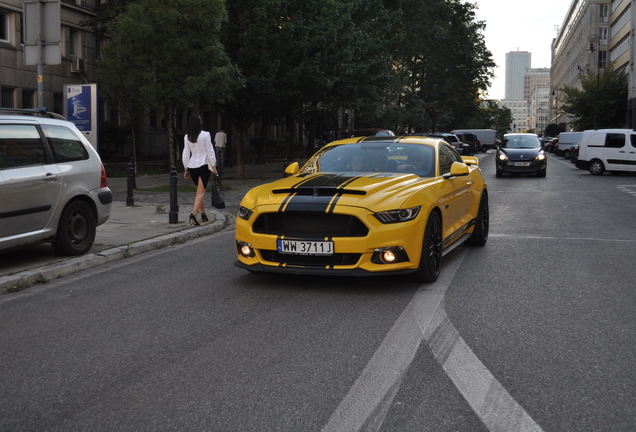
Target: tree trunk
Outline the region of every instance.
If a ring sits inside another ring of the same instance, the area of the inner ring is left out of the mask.
[[[235,125],[235,132],[236,140],[235,144],[237,161],[236,166],[236,179],[245,179],[245,170],[243,150],[243,128],[241,123]]]
[[[175,112],[174,108],[169,108],[167,114],[168,136],[168,141],[170,156],[170,166],[177,168],[177,151],[178,147],[176,145],[176,133],[174,119]]]

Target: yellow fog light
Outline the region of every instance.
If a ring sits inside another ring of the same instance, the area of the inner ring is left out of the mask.
[[[388,250],[381,253],[381,260],[387,263],[391,263],[395,261],[396,259],[396,257],[393,251],[389,250]]]
[[[375,248],[371,261],[376,264],[391,264],[408,261],[408,257],[406,253],[403,248],[399,246],[393,247]]]
[[[242,256],[248,258],[253,258],[255,255],[255,251],[253,247],[248,243],[243,242],[241,241],[237,241],[237,245],[238,253]]]

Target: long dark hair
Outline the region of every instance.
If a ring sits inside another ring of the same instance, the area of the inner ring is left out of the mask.
[[[197,141],[198,137],[202,130],[201,120],[199,116],[195,115],[191,115],[188,122],[187,131],[187,136],[189,141],[193,143]]]

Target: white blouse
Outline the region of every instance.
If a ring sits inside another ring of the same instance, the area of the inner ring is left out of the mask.
[[[193,143],[189,141],[187,133],[184,138],[184,148],[182,156],[182,160],[184,168],[196,168],[207,165],[207,159],[209,159],[212,166],[216,166],[216,159],[211,139],[211,134],[207,131],[201,131],[196,142]]]

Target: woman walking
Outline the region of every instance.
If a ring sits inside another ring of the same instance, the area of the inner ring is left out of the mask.
[[[200,117],[196,115],[192,115],[189,120],[187,129],[187,133],[184,138],[184,148],[182,156],[182,160],[184,167],[184,179],[192,178],[193,183],[197,188],[192,212],[189,217],[190,223],[194,225],[200,225],[196,217],[199,212],[201,213],[201,219],[204,223],[208,221],[204,206],[205,193],[210,176],[210,172],[217,176],[216,159],[209,131],[202,131],[201,121]]]

